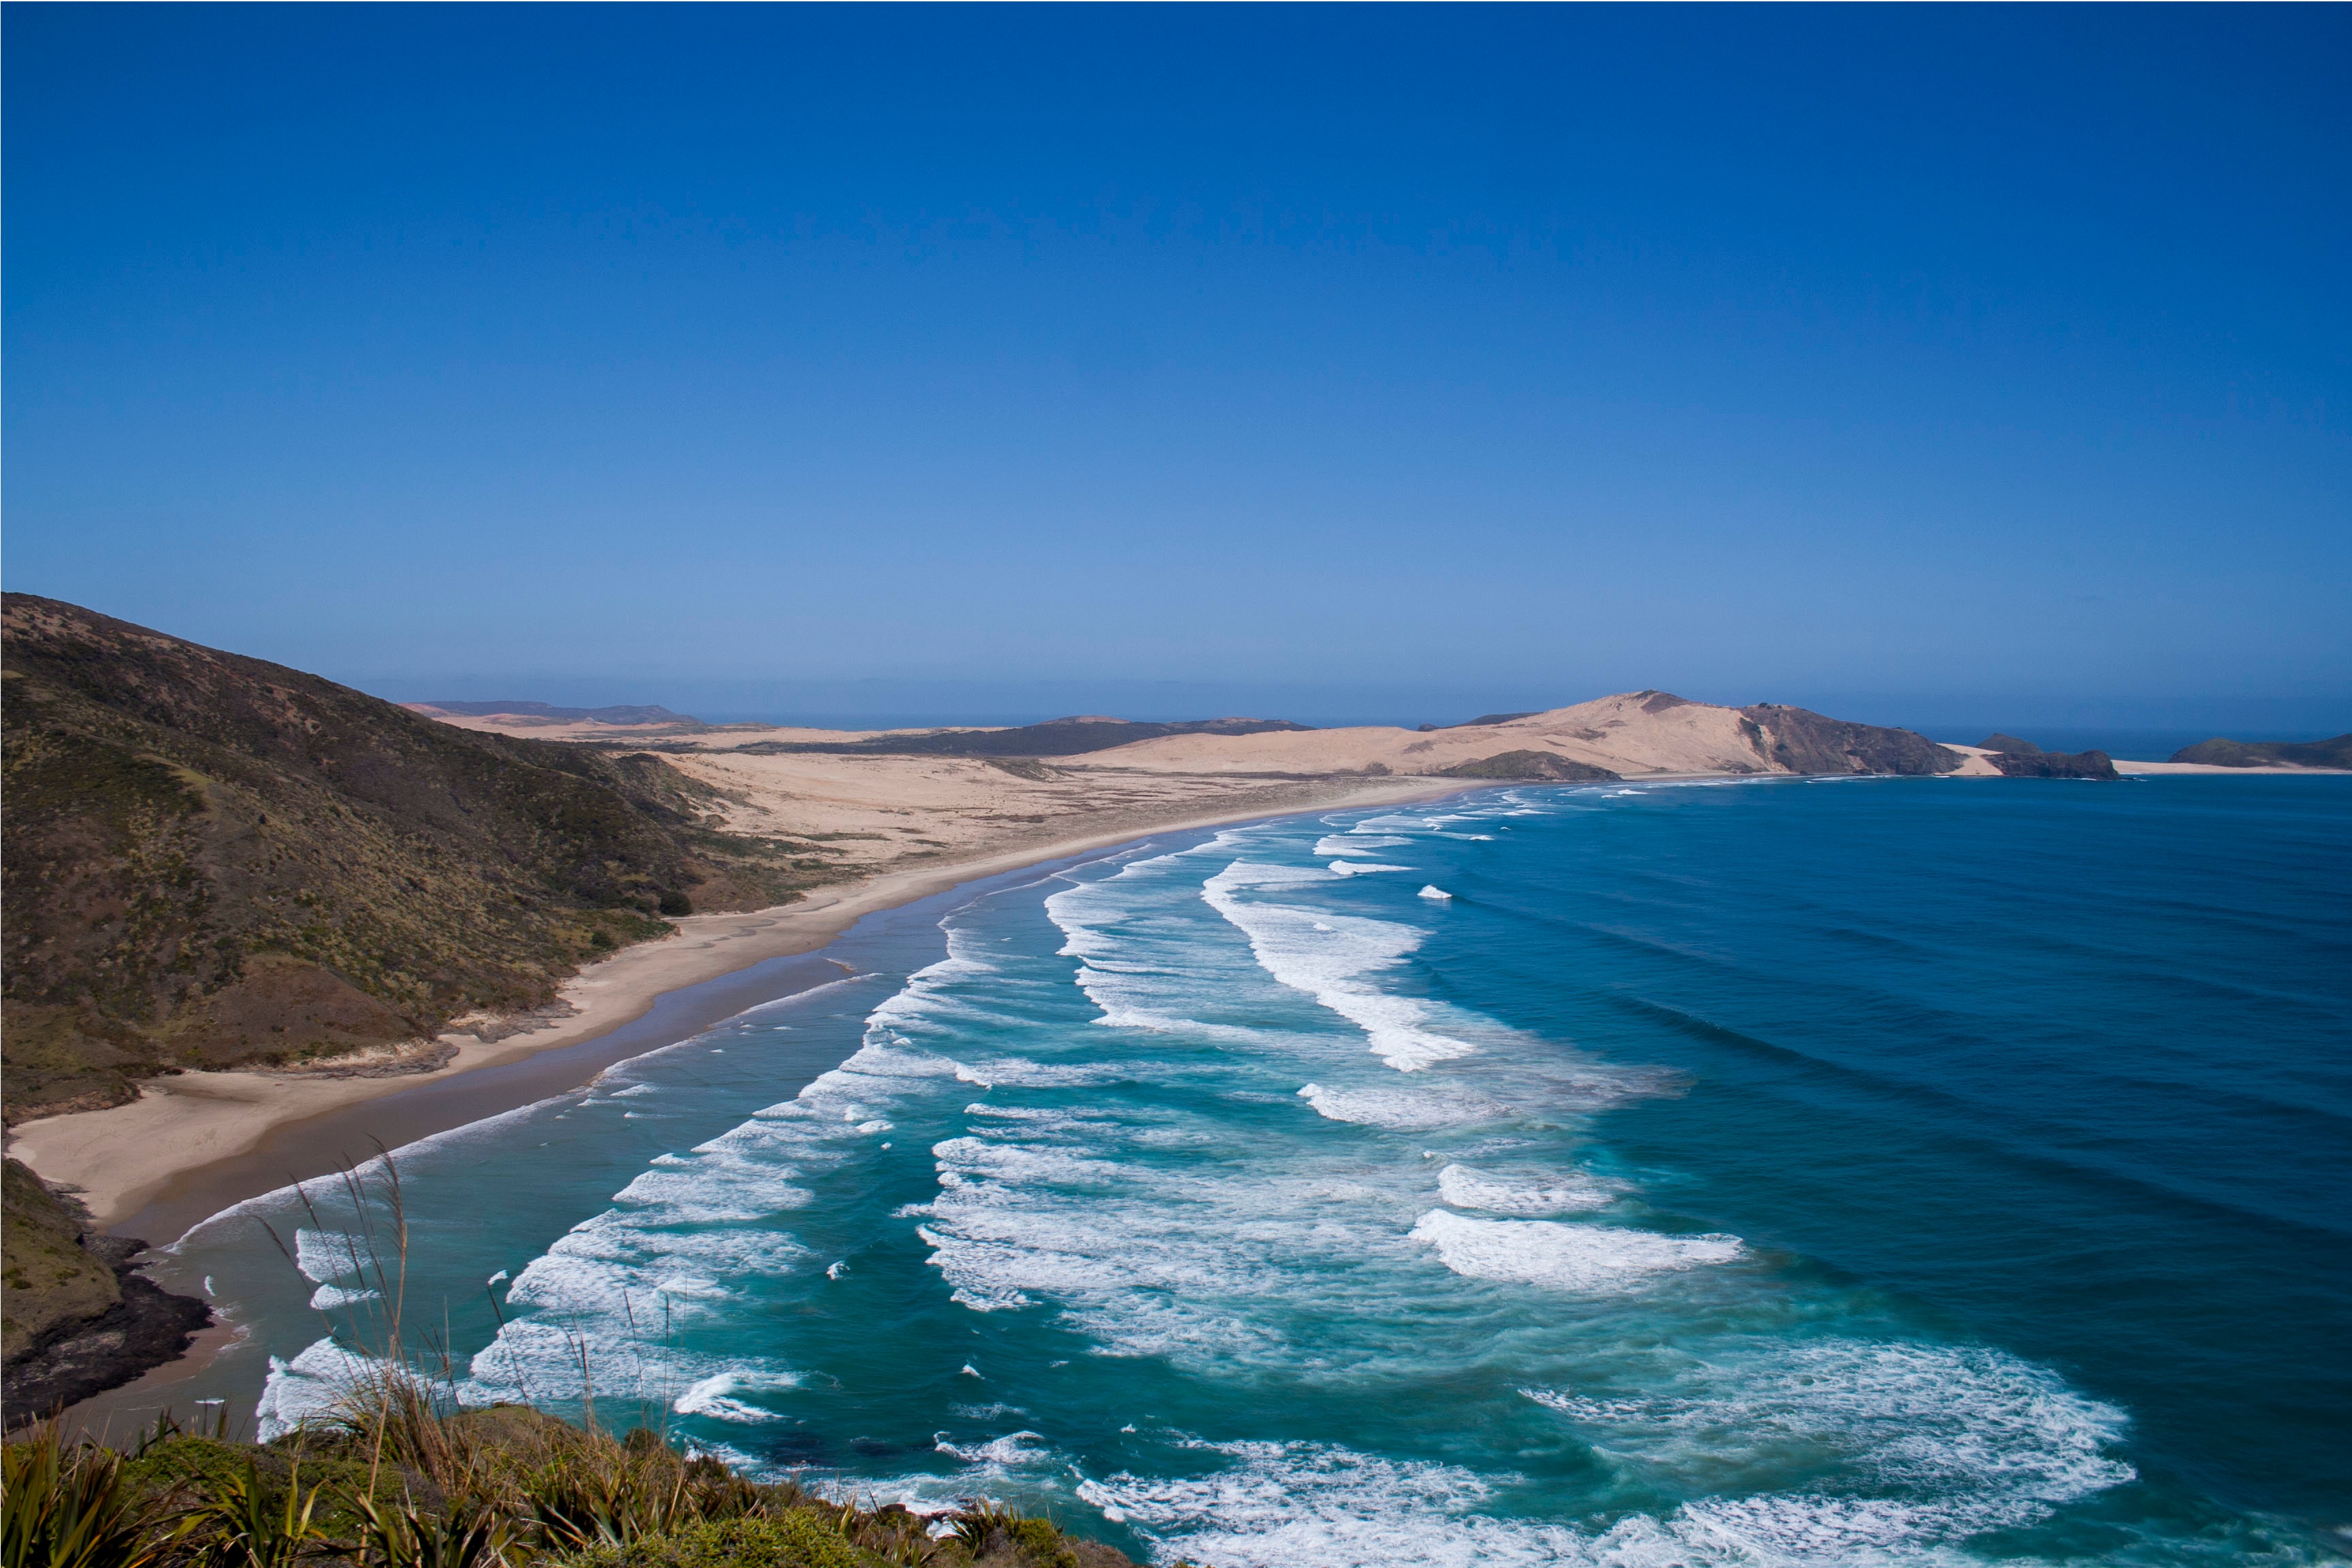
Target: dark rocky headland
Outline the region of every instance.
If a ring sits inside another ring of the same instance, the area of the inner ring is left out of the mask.
[[[142,1240],[89,1234],[78,1209],[48,1190],[18,1161],[0,1162],[0,1285],[5,1288],[5,1311],[0,1311],[0,1418],[9,1429],[131,1381],[184,1352],[194,1333],[213,1321],[205,1302],[164,1291],[136,1271],[135,1258],[148,1248]]]
[[[1979,748],[1989,753],[1989,760],[2005,777],[2070,778],[2113,780],[2120,777],[2109,754],[2094,749],[2075,754],[2046,751],[2032,742],[1998,732],[1979,742]]]

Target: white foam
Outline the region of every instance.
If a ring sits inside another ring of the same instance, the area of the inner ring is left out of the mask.
[[[1077,1087],[1101,1082],[1111,1071],[1102,1067],[1041,1064],[1019,1057],[1000,1057],[968,1064],[953,1063],[953,1077],[989,1089],[1003,1084],[1033,1087]]]
[[[346,1233],[303,1227],[295,1232],[297,1268],[315,1283],[325,1284],[360,1277],[369,1272],[370,1258],[363,1238]]]
[[[1417,896],[1423,899],[1439,901],[1451,901],[1454,895],[1433,885],[1424,885]]]
[[[1117,1188],[1130,1184],[1139,1173],[1108,1161],[1092,1160],[1056,1149],[971,1137],[965,1137],[940,1142],[932,1150],[940,1170],[967,1179],[987,1177],[1019,1182],[1085,1183]]]
[[[1458,1466],[1383,1458],[1335,1445],[1187,1442],[1184,1447],[1227,1457],[1228,1466],[1213,1473],[1178,1478],[1141,1477],[1127,1472],[1081,1482],[1077,1493],[1112,1521],[1139,1529],[1160,1543],[1156,1557],[1214,1562],[1223,1568],[1405,1568],[1410,1565],[1452,1568],[1589,1562],[1583,1538],[1564,1528],[1505,1523],[1472,1511],[1493,1496],[1495,1483]]]
[[[1299,1174],[1280,1166],[1234,1169],[1215,1159],[1183,1173],[1109,1159],[1102,1149],[974,1136],[939,1143],[940,1195],[919,1211],[919,1234],[960,1305],[992,1313],[1049,1304],[1071,1325],[1096,1338],[1096,1353],[1281,1360],[1287,1354],[1283,1334],[1265,1320],[1268,1303],[1296,1304],[1343,1280],[1349,1288],[1379,1292],[1381,1281],[1363,1274],[1367,1265],[1406,1268],[1416,1248],[1406,1239],[1411,1189]],[[1072,1132],[1133,1143],[1127,1131],[1074,1122]],[[1036,1122],[990,1123],[1004,1133],[1033,1134]]]
[[[1221,1469],[1171,1478],[1122,1472],[1080,1481],[1079,1497],[1156,1542],[1158,1560],[1211,1561],[1229,1568],[1963,1568],[1980,1560],[1952,1544],[2009,1518],[2021,1524],[2048,1512],[2045,1508],[1973,1513],[1898,1497],[1798,1493],[1704,1497],[1664,1517],[1631,1512],[1595,1534],[1563,1524],[1497,1518],[1481,1511],[1501,1488],[1524,1486],[1524,1477],[1423,1460],[1391,1459],[1328,1444],[1182,1440],[1178,1446],[1226,1459]],[[2130,1477],[2117,1466],[2087,1478],[2095,1489]]]
[[[381,1300],[381,1293],[373,1289],[349,1289],[333,1284],[321,1284],[314,1292],[309,1303],[311,1310],[322,1312],[344,1309],[368,1301]]]
[[[2056,1505],[2134,1479],[2132,1468],[2105,1454],[2126,1426],[2121,1411],[2071,1391],[2055,1374],[1997,1350],[1838,1338],[1790,1344],[1765,1341],[1740,1353],[1692,1362],[1664,1390],[1611,1395],[1535,1389],[1524,1392],[1598,1436],[1619,1464],[1728,1491],[1777,1479],[1796,1457],[1843,1479],[1836,1495],[1786,1494],[1709,1498],[1685,1509],[1690,1518],[1796,1555],[1820,1555],[1822,1546],[1953,1538],[2032,1523]]]
[[[352,1387],[380,1363],[344,1349],[329,1336],[314,1342],[289,1362],[273,1355],[256,1412],[257,1440],[267,1443],[291,1431],[305,1422],[331,1418]]]
[[[1239,1364],[1311,1378],[1493,1363],[1500,1345],[1522,1345],[1553,1382],[1604,1363],[1559,1325],[1622,1314],[1484,1281],[1613,1295],[1741,1256],[1738,1240],[1544,1221],[1603,1206],[1617,1189],[1571,1171],[1561,1118],[1664,1088],[1664,1076],[1604,1068],[1439,1004],[1383,994],[1425,933],[1310,906],[1368,897],[1318,865],[1229,878],[1222,890],[1240,918],[1207,900],[1202,879],[1241,854],[1298,857],[1308,837],[1292,828],[1220,835],[1222,847],[1139,861],[1047,900],[1075,965],[950,937],[950,955],[873,1011],[861,1051],[806,1090],[687,1155],[666,1155],[516,1282],[530,1313],[477,1381],[566,1397],[586,1340],[598,1398],[683,1389],[698,1425],[772,1418],[738,1363],[625,1347],[625,1300],[646,1325],[665,1293],[677,1314],[739,1312],[728,1291],[837,1310],[870,1306],[868,1267],[848,1280],[844,1254],[915,1228],[947,1293],[967,1308],[1051,1317],[1019,1328],[1080,1339],[1055,1355],[1161,1356],[1194,1377]],[[1185,1554],[1226,1564],[1742,1564],[1917,1563],[1940,1523],[1943,1427],[1926,1422],[1927,1449],[1861,1442],[1837,1474],[1804,1470],[1806,1492],[1785,1492],[1785,1463],[1753,1488],[1703,1483],[1705,1453],[1738,1445],[1738,1380],[1688,1391],[1689,1426],[1662,1416],[1650,1363],[1637,1392],[1529,1390],[1573,1420],[1606,1424],[1591,1463],[1631,1472],[1612,1498],[1699,1497],[1666,1519],[1628,1513],[1607,1530],[1487,1517],[1517,1476],[1305,1444],[1199,1445],[1191,1463],[1152,1467],[1153,1436],[1123,1450],[1134,1472],[1087,1482],[1087,1495],[1156,1540],[1156,1561]],[[993,1436],[1023,1412],[972,1405],[933,1442],[965,1472],[908,1477],[909,1496],[971,1497],[1009,1468],[1027,1500],[1067,1464],[1032,1432]],[[938,1196],[921,1205],[866,1173],[871,1124],[887,1121],[932,1151]],[[1474,1059],[1402,1079],[1363,1059],[1366,1038],[1391,1026],[1481,1048]],[[1181,1041],[1097,1031],[1067,988],[1072,971],[1102,1023],[1184,1035]],[[1478,1318],[1475,1345],[1430,1311],[1400,1319],[1400,1300]],[[1715,1319],[1667,1318],[1709,1353],[1728,1336]],[[1513,1140],[1387,1132],[1500,1121]],[[1821,1447],[1841,1429],[1789,1417],[1788,1441]],[[1317,849],[1360,868],[1370,834]],[[1002,1367],[995,1392],[1029,1403],[1030,1376]],[[1916,1463],[1921,1498],[1895,1499],[1898,1461]],[[824,1210],[789,1210],[774,1198],[824,1192]],[[900,1483],[858,1476],[858,1492],[887,1497]],[[1549,1500],[1518,1492],[1507,1510],[1547,1510]],[[1675,1485],[1645,1486],[1643,1468],[1672,1470]],[[777,1227],[803,1224],[814,1255]],[[1519,1406],[1519,1436],[1545,1417]],[[718,1318],[680,1342],[708,1342]],[[1175,1091],[1129,1094],[1139,1079]],[[1677,1307],[1680,1290],[1642,1304]]]
[[[1042,1435],[1033,1431],[1022,1430],[970,1447],[949,1442],[943,1434],[934,1439],[935,1450],[971,1464],[1000,1470],[1015,1466],[1038,1464],[1052,1458]]]
[[[1348,833],[1325,836],[1317,842],[1311,851],[1316,858],[1324,858],[1338,856],[1368,856],[1380,849],[1408,847],[1414,841],[1407,837],[1367,833],[1360,828]]]
[[[1098,1010],[1103,1026],[1198,1036],[1244,1046],[1259,1043],[1254,1030],[1202,1022],[1196,1015],[1232,994],[1236,983],[1263,977],[1254,961],[1219,942],[1201,941],[1204,929],[1193,917],[1195,886],[1186,880],[1198,849],[1132,862],[1100,880],[1081,882],[1045,900],[1044,908],[1066,938],[1059,955],[1081,960],[1075,981]],[[1219,843],[1236,841],[1231,833],[1219,835]]]
[[[1475,1124],[1510,1116],[1509,1108],[1485,1097],[1457,1091],[1395,1089],[1337,1090],[1311,1082],[1297,1091],[1319,1115],[1333,1121],[1398,1130],[1426,1130]]]
[[[1330,875],[1341,878],[1384,872],[1407,872],[1414,868],[1406,866],[1339,860],[1335,859],[1327,868]]]
[[[1309,994],[1320,1005],[1356,1024],[1366,1034],[1370,1049],[1391,1066],[1410,1073],[1472,1052],[1471,1043],[1432,1028],[1442,1010],[1433,1002],[1385,994],[1371,977],[1400,965],[1420,944],[1426,933],[1399,923],[1318,911],[1240,897],[1243,890],[1328,879],[1325,871],[1236,860],[1202,884],[1202,898],[1247,936],[1257,963],[1280,984]]]
[[[660,1389],[727,1373],[748,1375],[743,1366],[648,1348],[655,1324],[720,1312],[748,1282],[774,1279],[807,1264],[808,1251],[775,1219],[813,1201],[796,1176],[839,1163],[894,1123],[882,1109],[956,1078],[955,1060],[915,1044],[908,1036],[938,1032],[923,1003],[954,982],[991,972],[950,942],[950,957],[911,976],[906,988],[874,1009],[859,1050],[786,1101],[772,1105],[686,1155],[660,1155],[614,1196],[615,1206],[576,1226],[517,1276],[507,1300],[527,1314],[509,1321],[473,1363],[468,1399],[530,1397],[532,1389],[570,1391],[586,1375],[601,1394],[661,1396]]]
[[[1533,1180],[1513,1179],[1453,1163],[1439,1172],[1439,1191],[1444,1201],[1452,1206],[1516,1215],[1542,1215],[1606,1207],[1617,1195],[1619,1188],[1580,1174],[1564,1177],[1549,1176]]]
[[[1412,1234],[1434,1247],[1446,1268],[1467,1278],[1526,1283],[1559,1290],[1583,1293],[1612,1292],[1644,1282],[1651,1277],[1733,1260],[1744,1250],[1738,1237],[1721,1235],[1679,1237],[1595,1225],[1574,1225],[1538,1220],[1486,1220],[1433,1209],[1418,1221]]]
[[[715,1179],[720,1169],[719,1162],[702,1162],[688,1170],[652,1170],[641,1173],[614,1196],[616,1202],[667,1206],[681,1217],[701,1222],[757,1220],[782,1210],[803,1206],[813,1200],[807,1190],[788,1184],[781,1178],[791,1173],[789,1167],[774,1173],[769,1181],[725,1183]]]
[[[702,1415],[740,1424],[765,1422],[781,1418],[780,1414],[741,1400],[735,1395],[783,1390],[797,1386],[798,1377],[790,1374],[757,1373],[732,1368],[698,1381],[675,1401],[671,1408],[679,1415]]]

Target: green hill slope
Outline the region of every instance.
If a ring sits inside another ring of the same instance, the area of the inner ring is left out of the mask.
[[[284,1060],[412,1038],[474,1008],[541,1004],[583,959],[664,931],[659,913],[763,906],[788,896],[794,883],[762,845],[703,826],[708,790],[659,760],[460,731],[312,675],[197,646],[50,599],[10,594],[0,612],[5,794],[0,800],[5,931],[0,954],[9,1120],[129,1099],[131,1079],[174,1068]]]
[[[2170,758],[2171,762],[2234,767],[2295,766],[2325,769],[2352,769],[2352,732],[2312,742],[2241,742],[2219,737],[2179,750]]]

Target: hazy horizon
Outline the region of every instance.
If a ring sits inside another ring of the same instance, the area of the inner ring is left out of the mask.
[[[456,680],[429,690],[399,681],[356,684],[376,695],[402,702],[519,700],[577,708],[653,703],[713,723],[754,722],[845,729],[1019,725],[1079,714],[1101,714],[1147,722],[1237,716],[1287,720],[1313,726],[1455,724],[1487,713],[1543,710],[1634,688],[1549,692],[1527,681],[1484,689],[1379,689],[1241,688],[1177,682],[912,682],[875,680],[800,685],[613,683],[551,677],[518,685],[489,679]],[[2118,755],[2155,757],[2219,734],[2239,739],[2313,740],[2338,733],[2289,704],[2256,701],[2137,707],[2050,704],[1978,694],[1938,701],[1884,693],[1826,693],[1805,697],[1695,688],[1675,694],[1728,705],[1782,700],[1851,721],[1912,728],[1938,740],[1969,744],[1994,731],[2032,731],[2027,737],[2057,751],[2095,746]]]

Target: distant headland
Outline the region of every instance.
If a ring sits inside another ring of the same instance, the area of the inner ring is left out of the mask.
[[[2169,761],[2174,763],[2233,769],[2278,768],[2337,771],[2352,770],[2352,732],[2313,742],[2242,742],[2218,737],[2180,750]]]

